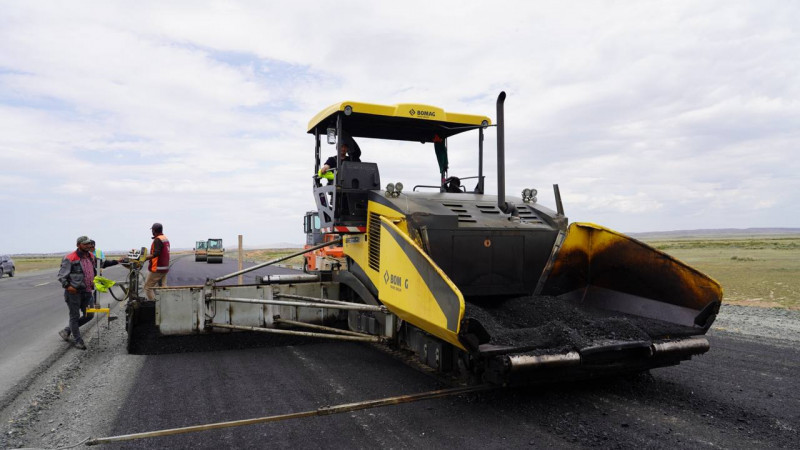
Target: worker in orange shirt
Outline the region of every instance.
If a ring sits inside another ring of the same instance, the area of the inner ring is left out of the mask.
[[[157,286],[166,286],[166,278],[169,270],[170,256],[170,244],[168,239],[163,233],[163,227],[161,223],[154,223],[151,228],[153,242],[152,242],[149,255],[145,259],[149,262],[148,266],[149,273],[144,286],[144,292],[147,299],[151,301],[155,299],[153,288]]]

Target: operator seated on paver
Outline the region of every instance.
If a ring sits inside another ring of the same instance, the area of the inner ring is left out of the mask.
[[[339,160],[346,161],[360,162],[361,151],[357,143],[351,138],[349,138],[342,142],[339,148]],[[337,168],[337,160],[336,155],[328,158],[323,166],[319,170],[318,175],[320,178],[324,178],[332,182],[334,178],[333,170]]]
[[[445,191],[449,193],[463,193],[464,191],[461,184],[459,177],[452,176],[447,178],[444,183]]]

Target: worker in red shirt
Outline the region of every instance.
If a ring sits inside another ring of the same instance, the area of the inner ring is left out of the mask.
[[[64,289],[64,295],[69,311],[69,321],[67,327],[59,331],[61,338],[69,342],[71,334],[75,347],[82,350],[87,348],[80,334],[80,327],[92,319],[94,314],[87,314],[86,311],[89,305],[93,304],[94,278],[96,274],[96,261],[93,252],[94,241],[86,236],[80,236],[77,240],[77,249],[63,258],[58,275],[58,279]],[[103,267],[118,264],[120,260],[105,262]]]

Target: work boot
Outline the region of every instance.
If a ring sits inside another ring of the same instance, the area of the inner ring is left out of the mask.
[[[83,341],[77,341],[75,344],[76,349],[85,350],[87,349],[87,347]]]
[[[58,332],[58,333],[61,338],[65,341],[69,342],[69,338],[70,334],[69,330],[63,329]]]

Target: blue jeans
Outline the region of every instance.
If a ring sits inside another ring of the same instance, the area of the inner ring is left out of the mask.
[[[93,303],[93,299],[92,292],[86,291],[79,291],[73,294],[65,290],[65,298],[69,311],[69,320],[68,325],[65,329],[68,334],[72,334],[76,342],[82,342],[79,327],[91,320],[95,314],[86,312],[87,307]]]

